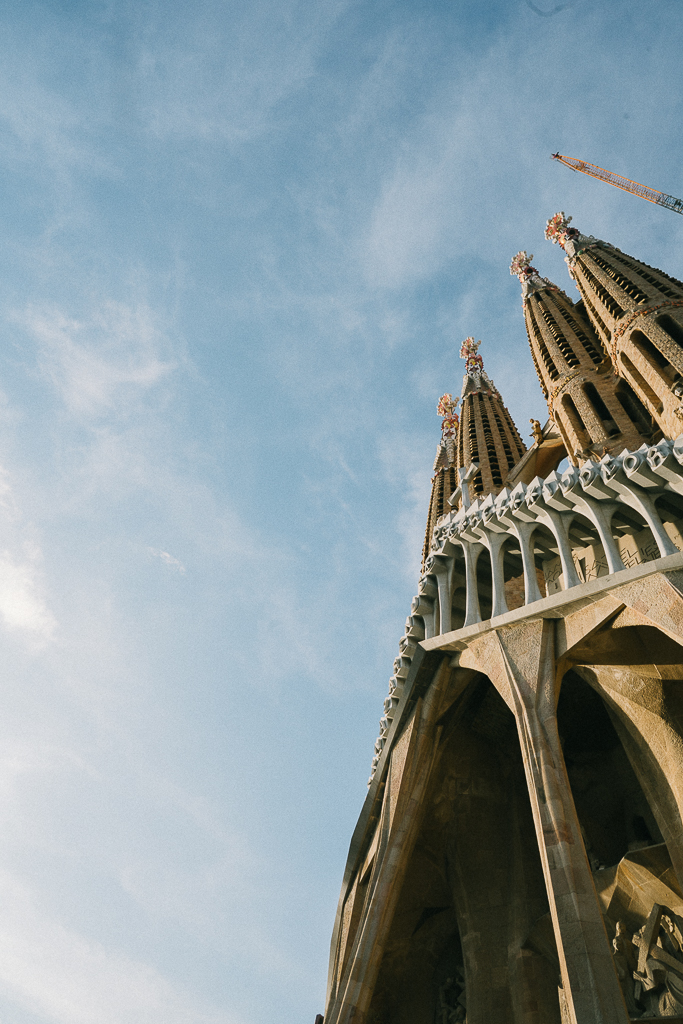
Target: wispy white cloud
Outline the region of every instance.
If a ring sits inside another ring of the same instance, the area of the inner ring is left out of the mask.
[[[76,416],[94,416],[101,415],[156,384],[175,367],[173,360],[164,359],[161,353],[165,340],[157,319],[145,303],[130,305],[105,300],[93,309],[87,318],[75,319],[59,309],[29,308],[23,313],[15,313],[15,319],[39,344],[39,364],[43,372],[50,380],[69,411]]]
[[[186,571],[185,567],[182,562],[169,553],[165,551],[149,547],[148,552],[154,557],[158,558],[163,562],[178,571],[179,573],[184,574]]]

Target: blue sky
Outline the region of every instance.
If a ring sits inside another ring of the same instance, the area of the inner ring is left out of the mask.
[[[456,353],[466,334],[481,338],[485,363],[526,438],[530,416],[546,419],[524,333],[518,282],[507,271],[518,248],[532,251],[538,269],[574,294],[559,250],[543,240],[544,221],[559,208],[573,214],[576,226],[683,277],[683,218],[552,163],[557,148],[681,197],[681,1],[574,3],[554,15],[547,0],[496,2],[166,2],[0,4],[0,323],[0,645],[0,1019],[6,1024],[310,1024],[323,1007],[329,941],[348,843],[363,798],[389,674],[416,582],[439,421],[434,410],[440,393],[459,390],[463,366]]]

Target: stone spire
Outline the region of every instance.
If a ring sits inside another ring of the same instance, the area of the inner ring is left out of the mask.
[[[467,361],[460,400],[447,393],[438,400],[437,412],[442,418],[442,435],[437,449],[422,560],[423,567],[430,550],[434,527],[441,516],[451,510],[449,501],[470,466],[474,463],[481,469],[467,484],[471,498],[499,493],[509,473],[527,450],[496,387],[484,369],[482,357],[477,353],[481,343],[468,336],[462,344],[459,356]],[[461,408],[460,420],[455,412],[459,401]]]
[[[542,278],[531,264],[533,257],[521,250],[512,260],[510,272],[518,276],[522,285],[523,307],[527,332],[536,371],[548,404],[549,414],[557,425],[568,455],[577,464],[594,455],[601,456],[605,451],[618,453],[625,447],[636,448],[651,435],[652,424],[649,417],[625,382],[619,379],[581,301],[574,304],[564,292],[546,278]],[[583,238],[577,231],[572,238]]]
[[[456,489],[458,483],[456,469],[456,451],[459,420],[456,410],[459,399],[453,398],[451,393],[446,393],[438,400],[437,413],[442,419],[442,435],[438,445],[433,469],[432,488],[422,558],[422,567],[429,553],[433,531],[439,517],[450,510],[448,499]]]
[[[622,252],[610,244],[592,236],[586,236],[570,225],[572,218],[560,211],[547,221],[545,237],[563,248],[570,273],[580,292],[587,315],[611,358],[617,373],[629,384],[641,410],[654,428],[659,428],[669,437],[680,432],[683,415],[681,404],[683,372],[683,283],[672,277]]]
[[[462,344],[460,355],[467,361],[461,396],[461,413],[457,449],[457,466],[466,470],[473,463],[480,465],[480,471],[469,484],[470,493],[474,496],[498,493],[502,488],[510,471],[525,453],[526,448],[498,390],[484,369],[482,357],[478,353],[481,342],[469,336]]]

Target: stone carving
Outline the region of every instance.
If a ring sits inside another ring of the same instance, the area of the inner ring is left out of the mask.
[[[635,979],[634,975],[637,965],[637,957],[633,943],[633,937],[627,930],[623,922],[619,920],[616,925],[616,934],[613,940],[613,958],[629,1014],[632,1017],[639,1013],[635,998]]]
[[[466,1008],[465,981],[462,968],[458,966],[455,970],[455,977],[447,979],[445,983],[439,988],[439,1004],[436,1011],[435,1024],[467,1024]]]
[[[543,439],[542,429],[540,421],[536,419],[530,418],[529,422],[531,423],[532,427],[532,431],[531,435],[533,438],[535,443],[540,444]]]
[[[645,923],[631,938],[632,947],[629,951],[628,933],[625,926],[621,921],[617,923],[617,933],[613,942],[615,964],[629,1012],[639,1018],[664,1018],[683,1014],[683,919],[668,908],[655,903]],[[637,950],[637,964],[634,958]]]

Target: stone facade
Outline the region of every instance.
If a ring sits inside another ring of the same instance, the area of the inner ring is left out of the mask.
[[[325,1024],[620,1024],[653,1018],[683,1023],[683,437],[676,383],[683,371],[683,339],[670,324],[683,324],[683,284],[569,228],[569,220],[558,214],[550,223],[549,238],[559,234],[582,297],[575,305],[519,253],[512,266],[523,282],[525,317],[532,354],[552,419],[545,428],[534,422],[534,445],[527,451],[470,338],[462,348],[467,362],[459,422],[451,395],[441,398],[442,436],[437,455],[421,577],[399,645],[374,755],[368,793],[351,843],[332,942]],[[570,468],[555,471],[566,455]]]

